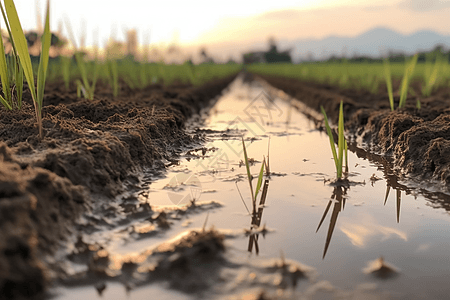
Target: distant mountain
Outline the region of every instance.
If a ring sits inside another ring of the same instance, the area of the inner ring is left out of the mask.
[[[320,59],[326,59],[333,55],[340,56],[344,55],[351,58],[354,54],[374,57],[378,57],[383,53],[390,51],[409,53],[413,53],[417,51],[425,51],[433,49],[436,45],[441,44],[448,49],[450,46],[450,36],[442,35],[432,31],[426,30],[419,31],[409,35],[404,35],[395,31],[385,28],[375,28],[355,37],[346,37],[332,36],[322,39],[302,39],[291,41],[279,41],[279,49],[293,48],[291,53],[294,61],[304,60],[309,58]]]

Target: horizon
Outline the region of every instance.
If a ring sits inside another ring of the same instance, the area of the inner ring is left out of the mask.
[[[59,0],[54,0],[50,2],[51,31],[61,33],[63,37],[67,37],[66,20],[71,24],[78,44],[81,37],[86,40],[85,45],[104,47],[111,37],[120,42],[125,42],[127,30],[136,29],[138,45],[150,45],[163,50],[175,45],[190,53],[197,53],[203,46],[212,56],[224,61],[230,57],[237,59],[244,52],[262,50],[269,37],[274,37],[282,45],[299,40],[321,40],[332,37],[352,38],[376,29],[383,28],[405,35],[410,35],[419,31],[431,31],[443,35],[450,35],[450,1],[428,0],[401,0],[391,1],[381,0],[369,2],[358,0],[334,0],[306,0],[300,1],[280,0],[275,3],[262,3],[254,1],[234,1],[212,5],[208,1],[194,0],[188,3],[173,0],[162,3],[154,1],[130,0],[126,6],[111,5],[105,1],[80,0],[76,3]],[[25,31],[39,30],[38,22],[43,19],[45,0],[16,1],[17,10]],[[341,52],[341,48],[334,51]]]

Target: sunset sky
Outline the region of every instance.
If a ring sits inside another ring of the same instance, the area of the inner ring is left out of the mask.
[[[52,0],[51,5],[51,28],[56,31],[61,23],[66,34],[64,20],[69,20],[77,37],[81,36],[83,29],[86,33],[87,44],[93,44],[94,38],[102,46],[111,35],[120,40],[124,40],[124,32],[128,29],[137,29],[140,43],[147,41],[161,45],[177,43],[192,49],[205,45],[214,53],[225,55],[237,50],[251,48],[252,44],[266,41],[269,36],[274,36],[279,40],[291,40],[301,38],[323,38],[331,35],[348,36],[355,36],[375,27],[385,27],[407,34],[423,29],[430,29],[442,34],[450,34],[450,0],[376,0],[372,1],[352,0],[307,0],[247,1],[241,0],[217,1],[203,0],[177,1],[129,0],[125,1],[83,0],[72,1],[62,0]],[[15,0],[17,9],[25,30],[37,28],[36,8],[40,7],[42,13],[46,0]]]

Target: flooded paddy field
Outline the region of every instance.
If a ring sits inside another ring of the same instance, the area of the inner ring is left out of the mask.
[[[187,127],[188,133],[202,142],[185,149],[179,160],[165,161],[166,171],[145,170],[140,182],[112,202],[101,201],[79,220],[78,234],[66,249],[61,249],[53,258],[63,275],[51,292],[51,299],[199,299],[447,299],[450,292],[446,277],[450,268],[448,240],[450,236],[449,197],[439,185],[397,178],[389,160],[363,150],[362,145],[350,140],[348,185],[344,187],[333,184],[336,176],[328,136],[316,126],[318,122],[307,118],[296,100],[279,91],[268,89],[255,81],[247,82],[239,76],[215,103],[200,115],[192,117]],[[250,159],[254,185],[263,160],[269,158],[270,176],[266,176],[267,194],[265,204],[258,206],[259,226],[252,226],[251,197],[244,161],[242,136]]]

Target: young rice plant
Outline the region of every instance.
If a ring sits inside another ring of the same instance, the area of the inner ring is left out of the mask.
[[[37,76],[37,85],[35,84],[34,75],[27,43],[13,0],[6,0],[4,1],[8,24],[11,31],[11,38],[15,46],[19,60],[29,87],[34,104],[37,122],[39,130],[39,135],[41,139],[43,138],[42,123],[42,110],[45,84],[49,58],[49,52],[51,39],[49,15],[49,1],[47,1],[46,14],[44,32],[41,40],[42,46],[40,59]]]
[[[326,113],[322,105],[321,109],[324,119],[325,125],[329,139],[337,174],[337,178],[339,181],[342,177],[343,173],[344,153],[345,149],[345,169],[348,173],[348,154],[347,156],[348,151],[347,142],[344,136],[344,126],[343,107],[343,103],[341,100],[339,112],[338,131],[338,149],[336,152],[335,144],[332,131],[330,126],[328,120]]]

